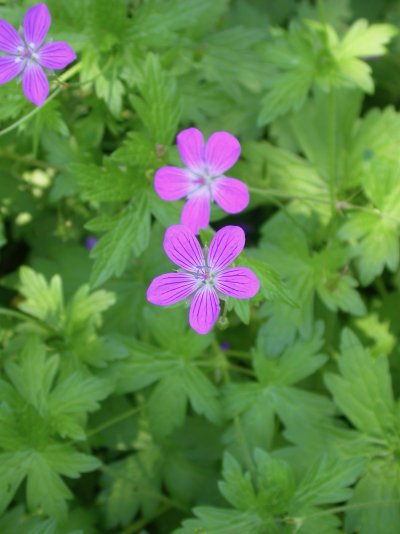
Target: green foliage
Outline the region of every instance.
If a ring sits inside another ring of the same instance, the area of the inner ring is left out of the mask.
[[[277,31],[272,33],[271,41],[265,49],[264,56],[271,68],[259,118],[259,124],[267,124],[280,115],[299,110],[304,104],[307,96],[314,84],[326,90],[335,87],[357,87],[368,93],[373,91],[374,86],[370,67],[362,58],[370,56],[381,56],[387,52],[386,45],[397,32],[396,27],[386,24],[368,24],[367,20],[358,20],[349,29],[341,40],[332,26],[313,21],[300,24],[294,23],[290,25],[288,31]]]
[[[344,0],[266,2],[262,0],[47,0],[52,17],[49,39],[69,42],[78,55],[77,63],[49,78],[54,98],[34,109],[15,81],[0,85],[0,534],[178,533],[191,534],[398,534],[400,521],[399,298],[400,176],[399,51],[397,2]],[[260,280],[260,291],[253,299],[221,299],[221,316],[208,336],[197,335],[188,325],[190,298],[165,309],[148,304],[145,293],[153,277],[176,269],[163,250],[165,229],[180,221],[184,199],[165,203],[154,191],[154,174],[161,166],[184,166],[176,146],[176,134],[188,127],[200,128],[206,138],[216,131],[229,131],[241,141],[241,157],[228,174],[243,181],[249,188],[251,202],[244,212],[228,215],[213,204],[210,225],[199,233],[205,247],[218,229],[228,224],[241,225],[246,234],[246,248],[233,265],[251,268]],[[19,28],[30,2],[2,1],[0,17]]]
[[[257,534],[264,532],[278,533],[292,525],[300,532],[313,533],[318,528],[325,532],[338,532],[336,528],[338,524],[333,515],[326,514],[321,519],[318,506],[338,502],[348,498],[352,492],[348,486],[353,483],[360,471],[361,463],[357,463],[328,461],[325,457],[319,464],[313,464],[303,478],[297,484],[289,465],[285,462],[275,458],[260,449],[255,449],[253,472],[244,472],[238,462],[227,453],[224,458],[223,473],[224,481],[219,484],[221,492],[234,509],[203,508],[194,509],[198,519],[185,521],[182,529],[178,530],[179,534],[186,534],[205,531],[212,533],[223,532],[231,534],[239,527],[247,532]]]
[[[41,507],[46,514],[58,518],[66,517],[67,512],[66,499],[73,497],[60,475],[76,478],[83,472],[91,471],[99,466],[99,461],[94,457],[79,452],[56,436],[80,440],[86,438],[83,427],[87,414],[99,408],[99,401],[110,393],[106,382],[94,377],[85,377],[77,372],[56,380],[60,365],[58,355],[47,356],[45,347],[37,337],[28,337],[21,351],[19,365],[11,360],[6,362],[5,369],[9,382],[3,379],[0,384],[2,399],[0,420],[1,434],[0,446],[2,450],[0,457],[1,480],[0,505],[2,512],[7,507],[21,483],[26,478],[26,496],[28,507],[32,510]]]

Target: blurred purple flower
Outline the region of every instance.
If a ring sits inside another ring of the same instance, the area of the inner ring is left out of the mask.
[[[220,348],[222,351],[226,351],[230,349],[231,345],[228,341],[224,341],[220,343]]]
[[[27,99],[37,106],[41,106],[47,98],[49,91],[49,83],[42,67],[49,69],[62,69],[75,60],[76,55],[73,49],[65,42],[52,42],[42,45],[51,24],[50,12],[44,3],[39,3],[28,10],[24,16],[23,37],[6,21],[0,18],[0,52],[6,52],[5,56],[0,57],[0,84],[4,84],[22,74],[22,88]]]
[[[181,216],[181,223],[189,227],[194,233],[198,233],[200,228],[207,228],[210,218],[210,204],[214,200],[221,209],[230,214],[235,214],[245,209],[249,201],[249,194],[247,186],[239,180],[225,176],[224,173],[236,163],[240,155],[240,143],[235,137],[226,132],[214,132],[205,145],[202,133],[198,129],[190,128],[178,134],[177,139],[178,149],[182,160],[186,168],[167,166],[160,168],[155,174],[155,189],[160,198],[167,201],[173,201],[187,197]]]
[[[202,250],[194,233],[186,225],[175,225],[168,228],[166,232],[163,245],[166,253],[170,260],[180,267],[179,271],[158,276],[151,283],[147,291],[147,300],[153,304],[164,306],[172,305],[188,297],[192,296],[189,315],[190,326],[199,334],[207,334],[213,327],[220,313],[219,298],[233,297],[240,299],[246,299],[251,298],[257,294],[260,285],[256,276],[250,269],[243,267],[227,268],[243,250],[245,243],[245,236],[243,230],[236,226],[227,226],[219,230],[214,236],[208,249]]]
[[[92,236],[88,236],[85,240],[85,244],[86,248],[90,251],[94,248],[98,241],[96,237]]]

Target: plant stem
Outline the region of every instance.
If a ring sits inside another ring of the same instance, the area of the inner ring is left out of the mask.
[[[337,176],[336,153],[336,95],[335,91],[332,87],[329,92],[328,109],[328,137],[329,159],[329,175],[328,177],[330,193],[330,200],[333,220],[336,216],[337,210]]]
[[[26,122],[34,116],[46,105],[57,96],[63,89],[62,85],[59,85],[51,95],[47,99],[42,106],[36,107],[31,111],[6,128],[0,131],[0,136],[4,136]],[[77,63],[58,78],[56,81],[62,84],[72,77],[80,71],[83,63]]]
[[[87,434],[88,437],[92,436],[118,423],[132,416],[141,411],[145,407],[143,406],[135,407],[128,410],[117,416],[106,421],[100,425],[88,431]]]
[[[228,349],[228,350],[224,352],[229,356],[233,357],[234,358],[250,360],[252,359],[251,355],[248,352],[244,351],[232,350]]]
[[[254,473],[255,468],[251,452],[248,445],[245,434],[243,430],[239,415],[233,418],[236,436],[246,464],[249,472]],[[221,366],[222,373],[224,381],[227,386],[231,381],[229,370],[230,364],[225,355],[220,349],[220,348],[216,342],[213,342],[213,347],[215,351],[217,359],[221,359],[224,361],[224,365]]]

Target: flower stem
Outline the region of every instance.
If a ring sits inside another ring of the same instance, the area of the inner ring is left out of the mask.
[[[336,206],[337,202],[336,196],[337,192],[337,177],[336,154],[336,94],[334,88],[331,88],[329,92],[328,109],[328,129],[329,165],[329,177],[328,175],[330,194],[330,199],[332,214],[332,218],[336,217],[337,210]]]
[[[130,417],[140,412],[144,407],[143,405],[138,407],[134,407],[113,418],[109,419],[100,425],[96,427],[91,429],[87,431],[87,437],[92,436]]]
[[[63,89],[62,85],[59,85],[51,95],[47,99],[42,106],[36,107],[28,113],[9,126],[0,131],[0,136],[4,136],[20,126],[26,122],[38,113],[45,106],[57,96]],[[60,76],[57,80],[57,82],[62,84],[72,77],[80,71],[83,64],[79,62]]]

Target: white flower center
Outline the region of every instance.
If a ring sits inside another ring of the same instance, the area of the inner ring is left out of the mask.
[[[31,43],[31,44],[23,46],[19,46],[17,49],[17,56],[15,61],[19,63],[23,61],[26,65],[33,62],[37,62],[38,58],[38,55],[34,47],[33,43]]]

